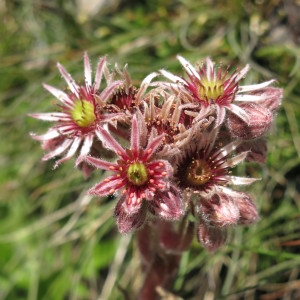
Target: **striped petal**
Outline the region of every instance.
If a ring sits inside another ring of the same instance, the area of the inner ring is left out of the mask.
[[[71,119],[69,115],[65,113],[54,112],[52,113],[33,113],[28,115],[34,118],[46,121],[68,121]]]
[[[184,68],[189,75],[194,76],[199,80],[201,80],[201,78],[199,74],[196,70],[192,65],[191,63],[186,60],[186,59],[181,56],[178,55],[177,58]]]
[[[68,160],[72,157],[73,157],[78,148],[80,144],[82,139],[78,137],[76,137],[73,141],[73,142],[68,152],[63,158],[59,160],[55,163],[54,168],[55,168],[60,164]]]
[[[92,84],[92,80],[91,76],[92,70],[91,72],[91,67],[89,59],[87,52],[84,52],[84,72],[85,82],[87,86],[91,86]]]
[[[104,170],[114,170],[118,169],[118,165],[114,163],[106,161],[90,156],[86,156],[85,158],[85,162],[86,161],[95,167]]]
[[[60,90],[56,88],[46,84],[43,84],[43,87],[53,95],[60,101],[65,105],[70,108],[74,107],[73,106],[73,102],[69,97],[67,94]]]
[[[57,63],[57,66],[61,74],[64,78],[68,85],[71,91],[75,94],[78,99],[79,97],[78,87],[75,81],[62,65],[59,63]]]

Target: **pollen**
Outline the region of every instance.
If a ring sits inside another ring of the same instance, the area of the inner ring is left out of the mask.
[[[96,117],[94,109],[94,105],[90,102],[86,100],[75,100],[73,108],[71,112],[71,116],[73,120],[79,127],[84,127],[82,128],[88,127],[92,124],[93,124],[96,119]]]

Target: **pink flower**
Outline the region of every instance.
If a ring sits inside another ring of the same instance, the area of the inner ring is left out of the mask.
[[[258,180],[254,178],[239,177],[230,175],[230,169],[243,161],[247,155],[247,151],[234,156],[231,155],[240,144],[242,142],[236,140],[224,146],[222,144],[219,130],[216,128],[211,130],[207,129],[204,132],[196,131],[191,142],[187,144],[181,149],[181,153],[177,158],[176,168],[174,174],[175,179],[179,187],[185,190],[185,195],[197,194],[201,191],[207,191],[216,186],[222,186],[231,184],[236,185],[247,185]]]
[[[100,103],[107,101],[112,94],[122,83],[122,81],[112,81],[107,74],[108,72],[106,65],[106,58],[102,57],[99,62],[96,71],[94,82],[92,84],[91,68],[87,52],[84,55],[84,69],[85,85],[77,84],[63,66],[58,63],[57,67],[68,85],[68,91],[64,92],[54,87],[44,84],[44,88],[57,98],[62,103],[59,105],[61,112],[41,113],[34,113],[29,116],[46,121],[56,122],[56,124],[48,130],[45,134],[41,135],[31,134],[33,138],[40,141],[44,144],[43,148],[49,152],[41,159],[45,161],[57,156],[64,156],[56,162],[54,167],[56,167],[61,163],[69,159],[80,149],[80,157],[86,156],[91,150],[98,124],[105,121],[108,122],[118,116],[114,114],[104,114]],[[104,73],[107,80],[107,86],[100,93],[99,90],[103,75]]]
[[[226,110],[237,116],[247,124],[251,119],[251,112],[247,111],[240,106],[239,102],[260,102],[266,100],[266,93],[261,93],[253,94],[253,92],[259,91],[264,89],[274,82],[273,80],[253,85],[239,86],[240,82],[249,70],[249,65],[246,65],[242,70],[229,74],[228,70],[221,67],[217,68],[210,58],[206,58],[205,64],[200,66],[198,70],[182,57],[178,55],[178,59],[188,75],[188,79],[186,80],[162,69],[161,74],[176,84],[164,84],[165,87],[169,87],[181,95],[183,102],[188,103],[193,103],[195,106],[189,112],[190,115],[194,113],[196,120],[201,119],[203,114],[207,114],[207,111],[213,109],[216,113],[216,126],[222,124],[225,118]]]
[[[182,153],[177,159],[174,175],[175,181],[179,188],[183,189],[183,199],[186,206],[190,205],[197,216],[199,220],[198,233],[198,238],[206,248],[212,251],[219,247],[225,240],[226,232],[226,228],[233,225],[253,223],[258,217],[257,209],[254,203],[247,194],[229,189],[226,185],[247,185],[256,181],[256,178],[251,178],[239,177],[231,175],[231,168],[244,161],[249,151],[242,152],[234,156],[232,154],[242,142],[240,141],[234,141],[224,146],[221,145],[221,133],[216,127],[210,131],[196,132],[193,141],[181,149]]]
[[[155,137],[151,134],[147,145],[145,148],[141,146],[141,124],[142,120],[138,120],[135,114],[132,121],[130,149],[125,149],[106,131],[103,128],[99,127],[96,133],[105,146],[115,152],[119,158],[116,162],[110,162],[89,156],[85,160],[97,168],[105,170],[111,171],[113,174],[94,186],[89,192],[98,196],[105,196],[121,190],[121,197],[116,207],[115,214],[121,232],[126,232],[142,225],[141,218],[142,214],[145,219],[144,210],[145,205],[154,214],[166,219],[179,219],[183,213],[182,208],[180,194],[176,187],[170,182],[172,175],[173,169],[169,162],[165,160],[160,160],[155,158],[155,153],[163,141],[164,134]],[[132,225],[137,223],[138,226]]]

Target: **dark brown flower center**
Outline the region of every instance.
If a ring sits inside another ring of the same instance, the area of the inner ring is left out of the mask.
[[[201,159],[193,159],[189,165],[188,166],[186,172],[187,176],[186,179],[189,184],[196,186],[200,186],[204,184],[210,180],[212,175],[210,166],[209,165],[205,160]]]

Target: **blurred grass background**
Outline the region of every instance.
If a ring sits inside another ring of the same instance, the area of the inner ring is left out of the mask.
[[[133,296],[142,280],[138,254],[134,240],[130,235],[120,236],[112,219],[113,199],[92,199],[84,194],[101,175],[95,173],[89,181],[83,179],[81,173],[73,168],[72,161],[52,171],[53,161],[45,163],[40,162],[43,153],[38,143],[30,139],[29,132],[43,133],[49,124],[28,118],[27,113],[53,111],[54,98],[41,87],[43,82],[62,88],[66,86],[55,67],[59,60],[78,81],[83,79],[82,51],[88,50],[94,68],[99,57],[107,53],[112,66],[117,62],[121,67],[127,62],[134,82],[138,85],[147,73],[163,68],[181,74],[181,67],[174,57],[179,53],[194,63],[208,56],[234,67],[250,63],[252,68],[245,83],[255,83],[277,77],[279,87],[285,87],[285,98],[269,137],[269,154],[266,166],[249,166],[244,170],[249,174],[262,177],[262,181],[248,189],[256,198],[262,219],[254,226],[234,229],[229,244],[212,255],[203,249],[195,240],[190,251],[183,255],[178,276],[172,288],[172,294],[161,299],[300,299],[300,195],[300,101],[300,56],[300,7],[299,1],[259,0],[255,1],[133,0],[91,0],[0,0],[0,122],[1,149],[0,158],[0,300],[5,299],[125,299],[124,290]]]

